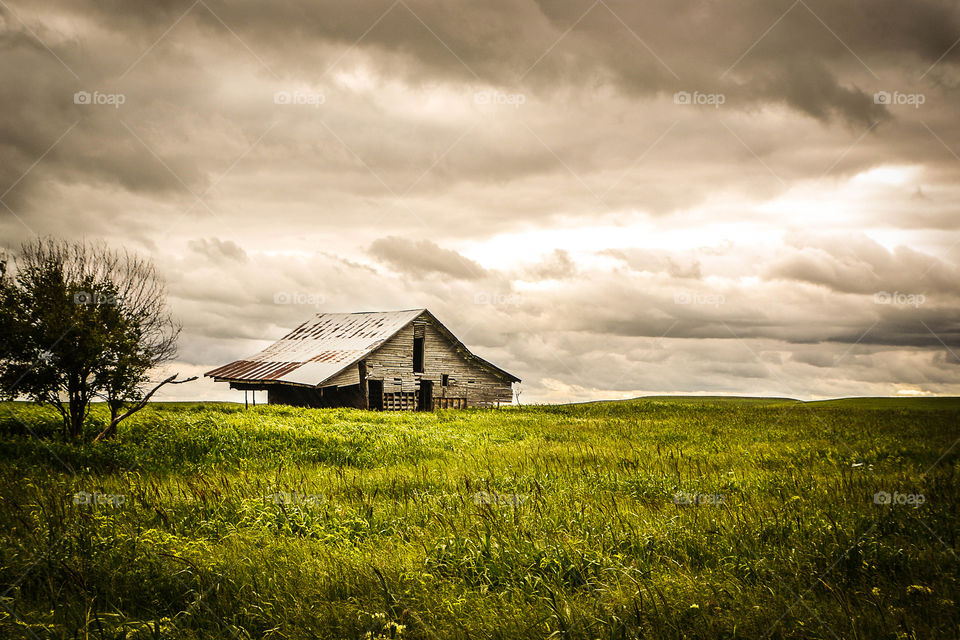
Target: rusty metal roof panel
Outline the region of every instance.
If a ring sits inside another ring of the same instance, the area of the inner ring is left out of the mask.
[[[318,314],[257,354],[210,371],[204,375],[223,380],[250,381],[271,381],[313,385],[319,385],[367,355],[425,311],[424,308],[391,312],[341,313],[324,313]]]
[[[232,379],[252,379],[275,380],[298,367],[301,363],[291,362],[262,362],[247,360],[240,360],[207,372],[208,376]]]

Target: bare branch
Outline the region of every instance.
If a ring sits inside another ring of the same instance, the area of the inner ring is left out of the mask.
[[[104,439],[111,437],[115,434],[117,425],[122,421],[128,417],[144,408],[152,396],[163,386],[167,384],[181,384],[197,380],[197,375],[177,382],[176,379],[179,374],[175,374],[162,381],[155,386],[136,404],[123,414],[112,419],[110,425],[99,434],[96,437],[93,442],[98,442]]]

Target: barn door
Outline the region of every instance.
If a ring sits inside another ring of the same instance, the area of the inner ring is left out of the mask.
[[[433,390],[433,381],[429,380],[421,380],[417,408],[420,411],[430,411],[434,408],[432,406]]]
[[[369,409],[381,411],[383,410],[383,382],[380,380],[371,380],[367,379],[368,391],[368,402]]]

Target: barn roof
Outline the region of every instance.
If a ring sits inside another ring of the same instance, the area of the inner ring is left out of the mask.
[[[319,386],[374,351],[420,315],[427,315],[463,356],[513,381],[519,379],[473,354],[424,308],[403,311],[347,313],[322,313],[318,314],[257,354],[208,371],[205,375],[223,381],[285,383],[315,387]]]

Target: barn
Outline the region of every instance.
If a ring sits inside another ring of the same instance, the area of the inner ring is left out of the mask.
[[[520,379],[474,354],[425,308],[401,311],[317,314],[259,353],[209,371],[205,375],[239,390],[267,391],[268,403],[310,407],[351,407],[378,410],[430,410],[441,408],[493,407],[512,401],[512,384]]]

